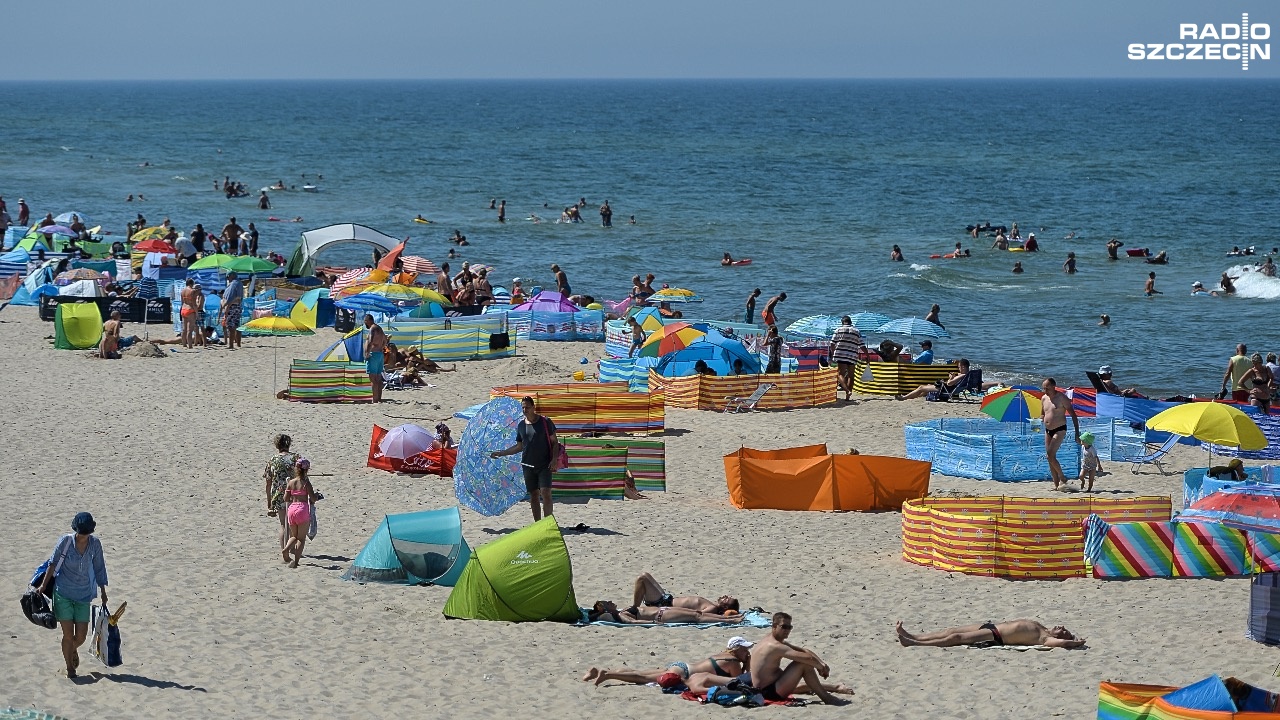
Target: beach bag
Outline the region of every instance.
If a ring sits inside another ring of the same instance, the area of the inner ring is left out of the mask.
[[[507,348],[510,344],[509,332],[492,333],[489,338],[489,350],[498,350]]]
[[[57,551],[57,558],[54,564],[52,571],[55,577],[69,549],[68,540],[73,535],[65,535],[60,539]],[[43,584],[46,574],[49,570],[50,560],[45,560],[35,570],[29,584],[32,587],[37,589]]]
[[[121,647],[121,635],[117,624],[120,617],[124,612],[126,604],[122,604],[113,616],[106,606],[96,604],[91,606],[90,637],[90,647],[93,655],[101,661],[106,667],[117,667],[122,664]]]
[[[49,629],[56,629],[57,622],[53,615],[48,599],[36,589],[32,588],[22,595],[20,602],[24,616],[34,624]]]
[[[556,472],[566,469],[569,465],[568,455],[564,445],[558,441],[551,441],[549,432],[547,434],[550,453],[550,468],[552,472]],[[544,433],[547,431],[544,418]]]

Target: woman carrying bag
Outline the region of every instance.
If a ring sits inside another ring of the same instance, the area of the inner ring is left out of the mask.
[[[89,512],[79,512],[70,523],[74,534],[64,535],[55,547],[40,588],[41,593],[47,595],[52,585],[53,601],[53,614],[63,631],[62,650],[69,678],[75,678],[79,660],[78,648],[86,642],[90,618],[90,608],[95,588],[99,589],[101,602],[106,605],[108,579],[101,542],[93,535],[97,525]]]

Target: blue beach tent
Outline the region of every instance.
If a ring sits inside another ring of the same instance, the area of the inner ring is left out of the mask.
[[[470,559],[471,551],[462,536],[460,510],[455,507],[410,513],[386,515],[342,578],[359,582],[378,582],[411,584],[426,583],[453,587]]]

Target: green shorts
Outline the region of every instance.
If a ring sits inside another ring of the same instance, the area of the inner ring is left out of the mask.
[[[53,595],[53,613],[56,621],[66,621],[78,623],[88,623],[90,619],[90,602],[83,602],[70,600],[59,594],[55,588]]]

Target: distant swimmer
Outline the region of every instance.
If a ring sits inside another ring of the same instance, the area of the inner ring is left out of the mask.
[[[896,244],[892,246],[890,260],[896,262],[900,262],[904,261],[904,257],[902,252],[899,246]]]
[[[1077,231],[1073,230],[1068,233],[1068,234],[1064,236],[1064,239],[1069,240],[1074,239],[1077,235]]]
[[[1271,256],[1267,256],[1263,264],[1261,265],[1260,270],[1266,277],[1276,277],[1276,266]]]
[[[126,199],[126,202],[133,202],[134,198],[133,194],[129,194]]]
[[[1013,221],[1010,233],[1010,239],[1020,239],[1021,237],[1019,233],[1018,223]]]
[[[1016,261],[1011,271],[1015,274],[1020,274],[1024,272],[1021,261]]]
[[[492,210],[496,209],[497,205],[496,207],[497,199],[495,198],[491,198],[490,204],[488,208]]]
[[[1024,250],[1027,252],[1038,252],[1038,243],[1034,233],[1030,233],[1024,244]]]
[[[1008,239],[1001,233],[997,232],[995,240],[991,246],[992,249],[1005,250],[1009,249]]]
[[[940,311],[940,305],[934,303],[924,319],[945,329],[945,327],[940,321],[939,315]]]
[[[501,200],[498,209],[498,215],[497,219],[499,223],[505,223],[505,199]]]
[[[1219,295],[1215,292],[1208,292],[1200,281],[1194,281],[1192,287],[1191,292],[1191,296],[1215,296]]]
[[[1227,272],[1223,272],[1220,281],[1221,288],[1224,295],[1236,294],[1236,289],[1233,283],[1234,280],[1239,279],[1237,275],[1236,277],[1229,276]],[[1151,274],[1154,278],[1154,273]]]
[[[631,215],[629,219],[629,225],[633,225],[637,224],[636,219],[634,215]]]
[[[265,190],[260,192],[260,196],[258,200],[258,208],[261,210],[266,210],[271,209],[271,204],[268,196]]]
[[[1077,270],[1076,265],[1075,252],[1069,252],[1066,259],[1063,264],[1063,271],[1067,274],[1075,274]]]
[[[1148,298],[1156,294],[1164,294],[1155,288],[1156,272],[1150,272],[1144,286],[1144,293]],[[1224,279],[1226,276],[1224,272]]]
[[[425,218],[420,214],[417,214],[414,219],[415,222],[421,223],[428,224],[432,223],[432,221]]]
[[[721,266],[729,266],[733,264],[733,260],[729,252],[725,252],[721,261]]]
[[[1114,237],[1107,242],[1106,246],[1109,260],[1118,260],[1118,249],[1125,244]]]
[[[532,222],[535,224],[542,224],[542,219],[538,215],[534,214],[530,214],[527,220]]]
[[[1107,314],[1100,314],[1099,318],[1098,326],[1105,327],[1109,327],[1111,323],[1111,317]]]

